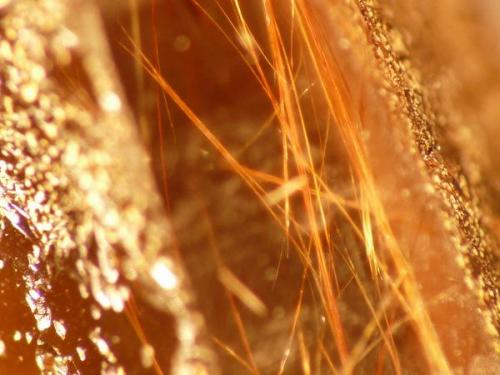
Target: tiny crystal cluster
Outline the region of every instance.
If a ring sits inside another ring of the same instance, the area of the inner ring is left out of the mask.
[[[118,374],[127,372],[98,323],[104,311],[123,313],[135,287],[146,301],[158,311],[174,316],[179,344],[172,364],[178,373],[191,373],[208,368],[211,354],[200,341],[202,322],[191,306],[192,301],[182,271],[169,255],[170,237],[159,196],[155,192],[146,154],[140,145],[123,101],[104,38],[96,8],[88,1],[39,0],[0,1],[0,235],[9,223],[32,245],[27,257],[29,265],[22,275],[25,291],[25,301],[36,322],[36,332],[16,332],[14,339],[36,340],[36,364],[42,373],[78,373],[79,363],[86,362],[90,350],[98,353],[101,373]],[[78,338],[79,345],[69,354],[61,349],[74,328],[57,317],[49,300],[53,282],[62,271],[78,282],[79,299],[90,301],[90,314],[94,322],[85,337]],[[144,347],[129,350],[149,354],[143,365],[152,366],[152,347],[146,343]],[[9,355],[9,347],[0,336],[1,355]],[[55,333],[59,341],[46,339]],[[2,268],[14,265],[2,262]]]

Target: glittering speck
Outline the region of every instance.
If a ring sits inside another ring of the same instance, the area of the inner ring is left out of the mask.
[[[167,259],[162,258],[156,261],[150,271],[151,275],[158,284],[163,288],[169,290],[173,289],[178,285],[178,280],[176,276],[172,271],[168,264]]]
[[[148,368],[149,368],[153,365],[154,359],[154,349],[151,345],[147,344],[146,344],[142,346],[141,351],[141,360],[143,367]]]
[[[36,99],[38,95],[38,88],[36,84],[32,83],[28,83],[24,85],[20,88],[20,90],[21,98],[27,103],[33,103]]]
[[[114,92],[108,91],[110,92],[105,92],[100,99],[100,104],[104,111],[109,112],[118,112],[121,108],[122,105],[120,97]]]
[[[48,329],[51,325],[51,318],[49,314],[35,314],[35,317],[37,321],[37,327],[39,331],[43,331]]]
[[[13,340],[17,342],[19,342],[22,338],[22,333],[19,331],[15,331],[13,336]]]
[[[86,357],[86,353],[85,349],[81,348],[82,347],[77,347],[76,350],[77,354],[81,362],[85,361]]]
[[[54,326],[55,330],[59,337],[60,337],[63,339],[65,339],[66,333],[66,327],[63,322],[56,320],[54,322]]]

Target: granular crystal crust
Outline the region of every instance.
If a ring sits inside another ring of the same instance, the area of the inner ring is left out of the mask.
[[[156,310],[174,317],[178,340],[178,347],[173,361],[174,371],[185,373],[209,371],[212,359],[211,353],[201,340],[202,320],[194,311],[192,298],[187,290],[185,276],[170,253],[170,235],[160,200],[156,193],[145,152],[140,145],[126,110],[110,59],[97,12],[92,2],[48,0],[36,1],[24,0],[10,3],[0,10],[0,209],[2,229],[10,225],[19,231],[31,245],[31,251],[27,254],[28,266],[22,277],[26,291],[25,300],[35,320],[37,332],[25,332],[31,337],[36,336],[36,364],[43,373],[74,371],[75,363],[86,360],[89,343],[100,356],[100,373],[119,374],[125,371],[108,338],[104,337],[98,322],[104,312],[124,313],[135,289]],[[51,307],[50,294],[55,280],[62,271],[78,283],[80,298],[93,308],[89,313],[97,323],[81,341],[73,354],[63,355],[62,344],[73,328],[58,317]],[[55,331],[59,341],[50,338]],[[143,362],[152,367],[153,360]]]

